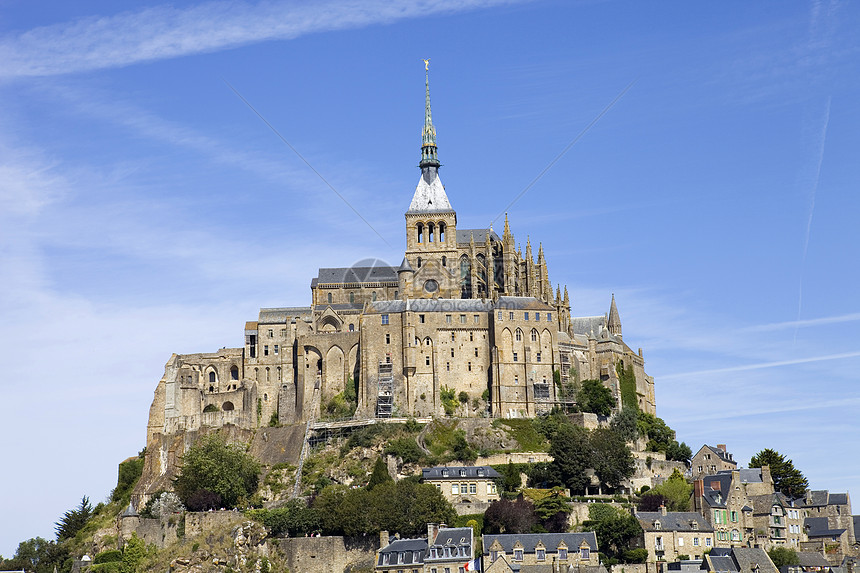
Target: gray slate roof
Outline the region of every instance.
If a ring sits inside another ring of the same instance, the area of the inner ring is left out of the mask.
[[[533,297],[519,296],[500,296],[494,307],[500,310],[540,310],[553,311],[555,308]]]
[[[737,462],[731,458],[728,452],[724,451],[712,446],[705,444],[704,447],[709,449],[713,453],[719,457],[722,461],[736,465],[737,465]]]
[[[813,517],[804,519],[804,528],[806,529],[808,537],[837,537],[847,530],[843,529],[831,529],[829,525],[827,517]]]
[[[700,514],[696,512],[667,512],[665,516],[660,512],[640,512],[635,515],[645,531],[656,531],[655,522],[659,521],[661,531],[695,531],[712,532],[713,528],[709,522]]]
[[[571,327],[574,333],[589,336],[593,333],[597,337],[606,324],[606,318],[603,316],[593,316],[589,317],[571,317]]]
[[[746,548],[742,547],[728,548],[715,548],[711,552],[707,560],[703,562],[702,569],[708,569],[707,564],[709,560],[711,564],[710,571],[718,573],[751,573],[756,565],[760,573],[777,573],[778,571],[764,550],[760,548]]]
[[[409,299],[408,301],[396,300],[377,301],[370,303],[369,312],[386,313],[399,313],[408,310],[418,312],[446,312],[450,313],[463,312],[489,312],[493,310],[493,305],[492,301],[477,299]]]
[[[828,560],[824,556],[817,552],[798,552],[797,555],[800,567],[817,567],[830,568],[831,566]]]
[[[582,533],[545,533],[523,534],[486,534],[482,536],[484,554],[489,554],[489,549],[495,541],[499,542],[506,554],[512,554],[514,545],[519,541],[525,553],[534,553],[537,543],[541,541],[548,551],[555,551],[563,540],[570,551],[578,550],[583,540],[587,543],[591,551],[597,551],[597,540],[594,532],[584,532]]]
[[[473,235],[476,244],[481,243],[485,243],[488,235],[495,241],[501,241],[500,237],[494,231],[487,229],[457,229],[456,234],[457,244],[469,244]]]
[[[312,288],[318,285],[325,284],[361,284],[381,282],[398,282],[397,268],[386,265],[378,265],[374,266],[349,267],[337,268],[320,268],[318,272],[318,276],[312,280],[311,284]]]
[[[403,553],[402,565],[422,563],[428,547],[427,539],[399,539],[391,542],[385,547],[380,549],[377,565],[383,565],[384,555],[388,555],[389,559],[388,563],[394,565],[398,564],[397,554]],[[394,559],[390,559],[393,555]]]
[[[311,307],[281,307],[279,308],[261,308],[259,314],[258,322],[262,324],[283,324],[291,321],[297,316],[301,317],[311,315]]]
[[[489,466],[455,466],[449,467],[437,466],[439,467],[425,468],[422,469],[422,479],[445,479],[458,480],[462,477],[471,478],[484,477],[494,479],[501,476],[496,470]],[[447,470],[447,475],[444,474]],[[484,474],[480,475],[481,471]]]

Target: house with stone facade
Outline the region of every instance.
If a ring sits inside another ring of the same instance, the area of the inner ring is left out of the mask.
[[[725,444],[719,444],[716,446],[703,445],[700,449],[691,459],[691,469],[694,477],[701,478],[707,475],[712,475],[722,471],[731,471],[737,469],[737,463],[733,458],[732,454],[728,453]]]
[[[575,317],[566,288],[550,281],[548,257],[540,243],[535,251],[528,237],[523,250],[506,217],[500,234],[491,227],[468,228],[455,210],[441,181],[435,129],[432,121],[428,75],[426,83],[419,180],[405,213],[405,249],[401,264],[394,266],[372,259],[347,267],[322,267],[310,282],[310,299],[304,304],[264,308],[244,325],[243,345],[206,353],[172,355],[157,386],[149,415],[145,475],[169,477],[179,455],[175,448],[187,433],[228,427],[247,434],[276,420],[283,426],[318,421],[325,404],[349,388],[357,397],[354,419],[447,416],[443,392],[466,398],[452,414],[462,417],[534,417],[569,398],[561,396],[554,375],[562,382],[599,378],[611,391],[620,409],[622,388],[616,368],[633,369],[634,381],[624,395],[634,397],[641,412],[656,414],[654,380],[645,373],[642,349],[633,350],[623,337],[619,312],[613,295],[606,314]],[[143,487],[161,487],[157,479],[147,478]],[[148,492],[137,490],[135,500]]]
[[[701,568],[712,573],[779,573],[777,569],[764,549],[760,548],[736,547],[729,548],[715,548],[710,554],[706,555]]]
[[[637,512],[636,517],[643,531],[636,543],[637,547],[648,549],[648,562],[652,563],[660,561],[675,562],[682,556],[686,559],[700,560],[705,553],[714,547],[714,527],[698,512],[668,512],[662,505],[659,512]]]
[[[429,523],[427,527],[428,534],[426,538],[404,539],[390,539],[388,531],[380,532],[380,548],[376,556],[374,570],[380,573],[463,573],[467,563],[474,559],[474,546],[473,531],[470,527],[450,528],[442,524]]]
[[[495,469],[489,466],[441,466],[422,469],[422,481],[435,486],[460,514],[477,513],[484,511],[488,504],[500,498],[495,479],[502,477]]]
[[[807,512],[794,500],[789,498],[780,492],[748,497],[753,510],[752,514],[757,546],[769,549],[779,546],[788,546],[793,549],[798,550],[802,542],[806,541],[807,537],[803,526]]]
[[[595,532],[577,533],[490,534],[482,535],[483,557],[483,571],[490,573],[517,571],[524,573],[542,571],[593,571],[600,565]]]
[[[694,481],[693,502],[694,510],[704,516],[714,529],[714,542],[716,547],[750,547],[757,544],[751,497],[759,495],[772,495],[774,491],[769,467],[742,469],[719,472],[713,475],[708,475]]]

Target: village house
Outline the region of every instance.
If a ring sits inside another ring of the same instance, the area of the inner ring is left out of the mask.
[[[663,505],[658,512],[637,512],[636,517],[642,528],[643,532],[636,545],[648,550],[648,563],[660,561],[673,562],[679,559],[701,559],[704,553],[714,547],[714,527],[698,512],[668,512]]]
[[[599,566],[599,557],[595,532],[578,533],[491,534],[482,536],[483,548],[483,570],[487,573],[499,573],[517,571],[524,573],[542,571],[568,571],[572,568],[576,571],[593,571],[585,568]]]
[[[729,471],[737,469],[737,463],[733,458],[732,454],[728,453],[725,444],[719,444],[716,446],[703,445],[700,449],[691,459],[691,466],[693,477],[700,478],[706,475],[712,475],[722,471]]]

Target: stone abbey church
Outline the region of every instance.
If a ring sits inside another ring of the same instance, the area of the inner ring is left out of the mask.
[[[524,253],[517,247],[506,216],[501,237],[492,229],[463,229],[440,179],[435,130],[432,123],[428,78],[419,180],[405,215],[406,249],[401,265],[321,269],[311,283],[311,300],[308,306],[261,309],[256,320],[245,323],[244,346],[207,353],[172,356],[157,387],[150,413],[148,438],[229,425],[245,431],[267,425],[276,412],[281,424],[297,424],[320,419],[320,408],[352,382],[357,390],[356,419],[445,416],[442,393],[457,396],[457,417],[534,417],[564,400],[553,373],[563,382],[600,378],[621,403],[616,364],[633,368],[640,410],[655,414],[654,380],[645,373],[641,349],[636,354],[623,342],[620,318],[613,297],[607,315],[573,318],[567,289],[552,288],[543,248],[539,247],[536,261],[529,240]]]

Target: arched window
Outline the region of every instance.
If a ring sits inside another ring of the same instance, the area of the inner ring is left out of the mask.
[[[230,371],[232,380],[238,380],[239,378],[239,374],[238,367],[234,365],[235,366],[232,366]]]
[[[447,266],[447,258],[448,257],[444,256],[442,258],[442,266],[445,267]]]
[[[332,293],[327,293],[327,301],[330,305],[332,302]]]
[[[418,243],[422,243],[423,241],[423,235],[424,227],[422,223],[418,223],[417,226],[417,239]]]
[[[226,401],[222,406],[222,410],[225,411],[232,411],[234,410],[234,406],[232,402]]]
[[[534,329],[532,329],[531,334],[531,340],[532,342],[536,342],[538,339],[538,334],[536,330]]]
[[[214,371],[210,371],[209,374],[209,380],[210,384],[214,384],[216,381],[216,374]]]
[[[522,339],[522,332],[519,328],[516,330],[515,337],[517,341],[521,341]]]
[[[348,327],[348,330],[351,332],[355,331],[354,330],[354,324],[352,323],[350,323]]]
[[[372,291],[371,296],[373,302],[375,302],[377,299],[377,295],[375,291]]]
[[[463,255],[460,260],[460,276],[461,298],[466,299],[472,299],[471,267],[471,260],[465,255]]]
[[[349,295],[349,301],[352,305],[355,301],[355,294],[354,292],[350,292]]]
[[[435,226],[433,223],[429,223],[428,226],[428,242],[434,242],[435,238]]]
[[[421,268],[422,264],[422,259],[423,258],[419,257],[417,259],[417,267],[420,268]]]
[[[446,226],[444,222],[440,222],[438,226],[439,228],[439,242],[445,242],[445,234]]]
[[[394,294],[394,299],[398,299],[399,291],[395,291]]]

